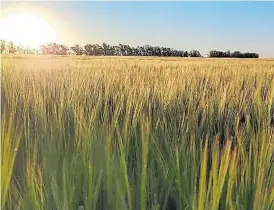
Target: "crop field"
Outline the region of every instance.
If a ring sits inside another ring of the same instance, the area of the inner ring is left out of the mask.
[[[9,210],[76,210],[81,206],[86,210],[183,210],[274,210],[274,59],[211,59],[130,57],[40,56],[22,56],[14,55],[2,57],[1,95],[1,208]]]

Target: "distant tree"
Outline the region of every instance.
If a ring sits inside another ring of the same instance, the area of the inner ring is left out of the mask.
[[[106,44],[108,43],[103,43],[102,46],[102,51],[103,55],[106,55],[107,56],[111,54],[110,51],[111,53],[111,49],[110,45]]]
[[[110,46],[109,52],[111,56],[115,56],[116,55],[115,52],[115,46]]]
[[[121,55],[121,51],[119,46],[113,46],[114,54],[114,55],[119,56]]]
[[[129,45],[125,45],[126,47],[126,55],[128,56],[132,56],[133,55],[132,50],[132,49]]]
[[[94,55],[102,56],[104,51],[102,47],[103,46],[101,46],[98,44],[97,44],[93,47],[95,47],[95,52],[96,54]]]
[[[167,56],[172,56],[172,51],[171,50],[173,49],[169,48],[166,48],[167,52]]]
[[[29,46],[19,45],[17,47],[16,45],[16,50],[18,54],[38,54],[38,50],[34,48]]]
[[[13,42],[11,40],[8,44],[8,48],[7,46],[9,54],[13,54],[16,53],[16,48]]]
[[[84,51],[82,47],[81,48],[78,44],[70,48],[76,55],[81,55],[85,52]]]
[[[209,52],[208,56],[211,57],[217,58],[221,57],[225,57],[228,58],[226,57],[239,58],[259,58],[259,54],[255,53],[248,53],[250,52],[244,53],[239,52],[241,51],[236,51],[232,53],[229,51],[224,52],[220,51],[213,50]]]
[[[89,44],[88,44],[84,46],[86,54],[90,56],[93,55],[94,55],[94,50],[93,45]]]
[[[58,49],[58,45],[55,43],[48,43],[47,48],[47,54],[51,54],[56,55],[58,50],[57,47]]]
[[[53,43],[49,43],[46,45],[42,45],[40,48],[40,52],[41,50],[42,54],[46,54],[59,55],[66,55],[68,54],[69,48],[65,45]]]
[[[186,51],[183,53],[183,57],[189,57],[189,55],[188,51]]]
[[[16,48],[17,53],[20,54],[27,54],[27,51],[25,50],[25,46],[21,45],[17,45]]]
[[[40,48],[40,52],[43,54],[49,54],[49,48],[45,45],[41,45]]]
[[[6,41],[5,40],[1,40],[0,42],[1,42],[0,46],[1,44],[1,54],[6,52],[7,48],[6,50]]]
[[[146,56],[152,56],[152,49],[150,45],[146,45],[145,44],[144,49],[146,53]]]
[[[122,56],[127,56],[127,46],[122,44],[119,44],[120,51]]]
[[[243,53],[243,57],[246,58],[259,58],[259,54],[255,53],[251,53],[247,52],[248,53]]]
[[[189,53],[189,57],[201,57],[201,55],[199,51],[195,50],[191,50]]]
[[[231,52],[229,50],[225,52],[225,57],[231,57]]]
[[[131,49],[132,56],[137,56],[138,54],[138,49],[133,47]]]
[[[157,47],[154,47],[154,52],[155,56],[162,56],[161,48],[159,46],[155,46]]]
[[[213,50],[209,52],[208,56],[213,58],[216,57],[214,58],[219,57],[230,57],[230,52],[228,51],[229,52],[225,52]]]
[[[144,46],[139,46],[137,47],[138,51],[138,55],[141,56],[146,56],[146,52]]]
[[[97,44],[93,45],[92,44],[88,44],[84,46],[86,54],[90,56],[97,56],[104,55],[104,50],[101,46]]]
[[[69,49],[66,45],[57,45],[57,48],[55,53],[53,54],[58,55],[67,55],[67,53]]]
[[[243,54],[239,51],[234,51],[231,55],[231,57],[236,58],[242,58],[243,56]]]
[[[210,50],[212,51],[209,51],[208,57],[214,58],[212,57],[218,57],[219,55],[218,56],[218,51],[214,50]]]

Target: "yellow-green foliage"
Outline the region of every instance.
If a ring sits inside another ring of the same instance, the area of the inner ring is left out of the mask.
[[[1,208],[6,209],[21,209],[26,210],[37,209],[72,210],[77,209],[79,202],[84,204],[86,210],[99,209],[114,210],[127,209],[131,210],[186,209],[201,210],[236,209],[274,209],[274,60],[200,59],[190,59],[131,57],[55,57],[38,56],[27,57],[3,57],[2,64],[1,127],[2,131],[1,140]]]

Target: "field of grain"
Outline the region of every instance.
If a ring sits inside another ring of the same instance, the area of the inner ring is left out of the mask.
[[[2,58],[1,125],[1,209],[44,210],[75,210],[82,205],[87,210],[147,210],[174,209],[213,210],[274,209],[274,60],[216,59],[197,59],[130,57],[83,57],[10,56]]]

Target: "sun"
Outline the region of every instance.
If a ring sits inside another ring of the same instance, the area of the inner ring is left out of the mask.
[[[39,46],[48,42],[56,42],[56,34],[54,30],[47,22],[35,15],[23,13],[18,14],[13,14],[5,18],[0,20],[0,25],[1,31],[0,38],[8,41],[12,41],[16,44],[26,45],[31,47],[38,48]]]

